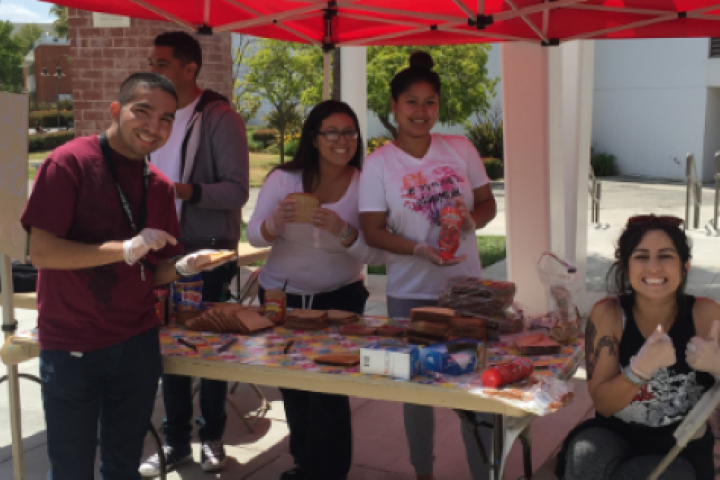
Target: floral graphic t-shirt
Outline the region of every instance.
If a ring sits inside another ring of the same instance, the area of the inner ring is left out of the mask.
[[[360,180],[360,212],[387,212],[388,226],[394,233],[405,238],[437,247],[440,228],[440,213],[445,205],[454,205],[455,197],[462,196],[468,206],[473,205],[473,190],[486,185],[489,181],[482,162],[474,146],[465,137],[433,134],[430,149],[422,159],[412,157],[390,143],[373,152],[366,160]],[[467,260],[453,267],[438,267],[412,256],[389,254],[387,264],[387,294],[395,298],[418,299],[437,299],[441,285],[449,277],[459,275],[482,276],[482,269],[477,251],[476,240],[474,234],[466,234],[462,239],[456,256],[467,255]]]

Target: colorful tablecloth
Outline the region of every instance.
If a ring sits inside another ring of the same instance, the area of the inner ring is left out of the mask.
[[[313,360],[318,355],[334,353],[359,353],[362,347],[385,339],[376,336],[360,337],[341,335],[336,327],[318,331],[290,330],[280,327],[250,336],[193,331],[169,326],[161,329],[160,340],[163,355],[201,358],[214,361],[245,364],[341,375],[363,375],[356,366],[349,368],[316,365]],[[479,373],[455,377],[444,375],[425,376],[420,374],[410,381],[446,388],[458,388],[494,398],[540,415],[554,411],[572,400],[572,390],[566,382],[573,374],[584,357],[583,339],[575,339],[570,345],[563,346],[559,354],[531,357],[536,367],[534,378],[528,383],[507,387],[507,399],[502,396],[503,390],[487,389],[482,384]],[[501,341],[487,345],[487,366],[504,363],[518,355],[510,343]],[[410,321],[371,316],[363,316],[362,321],[373,326],[388,324],[406,327]],[[218,351],[231,341],[235,342],[223,351]],[[285,353],[286,348],[292,342],[289,352]],[[393,381],[387,377],[373,376]],[[192,344],[194,349],[184,343]]]

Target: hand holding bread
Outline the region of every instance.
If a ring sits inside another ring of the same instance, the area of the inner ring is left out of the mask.
[[[274,237],[275,237],[281,233],[284,227],[285,223],[293,221],[296,215],[297,207],[295,200],[290,198],[286,198],[277,203],[271,215],[265,219],[264,225],[268,233]]]
[[[298,223],[313,223],[312,218],[314,210],[320,207],[320,201],[316,195],[310,193],[294,192],[287,195],[286,200],[291,200],[295,202],[295,215],[290,221]]]
[[[337,237],[342,237],[347,231],[349,223],[344,220],[335,212],[329,209],[318,207],[320,208],[315,208],[312,214],[312,224],[317,228],[323,229]]]
[[[222,251],[205,249],[184,256],[176,262],[176,268],[178,272],[184,276],[190,276],[195,275],[203,271],[209,271],[237,258],[236,252],[229,250]]]

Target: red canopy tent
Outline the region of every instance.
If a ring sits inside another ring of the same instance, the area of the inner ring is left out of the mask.
[[[710,37],[720,34],[720,4],[713,0],[558,0],[552,1],[520,0],[335,0],[331,2],[312,0],[61,0],[53,3],[86,10],[124,15],[136,18],[172,21],[201,33],[216,31],[233,31],[261,37],[300,42],[340,46],[359,45],[427,45],[508,41],[537,41],[551,44],[560,41],[587,39]]]

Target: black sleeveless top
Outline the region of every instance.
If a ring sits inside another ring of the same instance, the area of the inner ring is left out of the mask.
[[[613,415],[617,418],[628,423],[653,427],[674,426],[683,419],[701,397],[714,383],[713,376],[705,372],[696,372],[686,363],[685,352],[688,342],[696,335],[694,321],[692,314],[695,297],[687,295],[668,334],[672,340],[676,353],[677,362],[670,367],[661,369],[638,393],[629,405]],[[636,324],[632,309],[634,300],[632,295],[620,297],[620,304],[623,314],[624,329],[619,347],[619,362],[622,368],[628,365],[632,356],[636,355],[645,341]]]
[[[695,405],[705,391],[712,387],[715,381],[710,373],[693,371],[685,360],[686,345],[695,334],[695,327],[692,312],[695,301],[693,296],[685,295],[683,304],[673,325],[668,333],[672,340],[676,353],[677,362],[671,367],[661,369],[624,409],[607,418],[598,413],[594,418],[588,419],[577,426],[568,434],[559,453],[555,472],[558,478],[563,478],[569,446],[573,438],[581,431],[595,427],[612,430],[626,440],[630,446],[629,457],[652,454],[665,455],[677,444],[673,434],[678,425]],[[689,442],[679,455],[688,459],[693,466],[697,480],[714,480],[713,454],[714,438],[708,427],[703,437]],[[619,347],[619,362],[622,368],[628,365],[632,356],[636,355],[645,341],[636,324],[632,310],[634,298],[629,295],[618,298],[623,314],[624,327]]]

